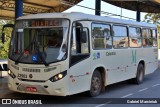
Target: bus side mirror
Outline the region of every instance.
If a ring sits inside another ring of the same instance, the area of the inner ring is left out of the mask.
[[[86,43],[87,41],[87,36],[86,31],[82,31],[81,40],[82,43]]]
[[[4,44],[5,40],[5,33],[2,33],[1,39],[3,44]]]
[[[77,22],[76,23],[76,28],[79,28],[80,32],[79,31],[80,34],[80,38],[82,36],[83,30],[83,25],[81,23]]]
[[[87,35],[85,31],[83,31],[83,25],[81,23],[77,22],[76,25],[77,28],[79,28],[80,32],[79,31],[80,35],[80,39],[82,43],[86,43],[87,39]]]

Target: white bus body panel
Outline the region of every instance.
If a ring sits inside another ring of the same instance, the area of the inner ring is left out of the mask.
[[[113,18],[90,15],[79,13],[47,13],[45,14],[41,14],[29,15],[18,18],[18,20],[24,19],[53,18],[65,18],[70,19],[71,23],[70,25],[71,25],[73,21],[80,20],[88,20],[88,25],[86,24],[89,29],[90,33],[90,57],[82,61],[81,61],[74,65],[69,68],[70,54],[70,50],[68,52],[68,58],[64,61],[56,63],[50,64],[49,68],[50,67],[56,66],[57,68],[56,70],[46,73],[43,72],[39,73],[32,73],[26,72],[27,75],[32,74],[35,80],[45,80],[47,81],[43,83],[39,82],[31,82],[21,81],[17,79],[18,78],[12,79],[9,75],[9,83],[8,85],[10,89],[16,91],[25,93],[29,93],[30,92],[16,90],[18,89],[18,85],[15,84],[17,83],[22,84],[23,88],[27,87],[28,86],[34,86],[38,88],[39,88],[39,93],[31,93],[34,94],[41,94],[54,95],[63,96],[70,95],[78,93],[89,90],[90,89],[91,79],[93,73],[96,68],[101,67],[105,69],[105,85],[107,85],[111,84],[132,78],[136,77],[137,68],[140,61],[144,61],[145,65],[145,74],[149,74],[156,70],[158,66],[158,59],[157,61],[158,56],[157,49],[156,47],[144,48],[139,48],[117,49],[95,50],[92,49],[91,25],[92,21],[99,22],[114,23],[118,23],[122,24],[149,27],[156,28],[156,26],[152,24],[142,23],[137,22],[128,20],[124,20]],[[16,71],[11,65],[15,65],[13,61],[9,60],[8,65],[9,63],[9,69],[13,72],[14,72],[17,77],[18,73],[23,73],[22,68],[34,68],[41,69],[42,72],[43,70],[47,68],[43,65],[23,64],[19,64],[15,66],[18,66],[20,70]],[[65,70],[67,70],[67,75],[61,80],[54,82],[52,82],[48,80],[50,77],[55,75]],[[107,53],[112,53],[112,55],[107,55]],[[48,86],[48,88],[44,88],[44,86]],[[70,31],[69,35],[71,35],[71,28]],[[69,44],[69,48],[67,49],[70,49],[70,44]],[[69,38],[69,43],[70,43],[70,39]]]

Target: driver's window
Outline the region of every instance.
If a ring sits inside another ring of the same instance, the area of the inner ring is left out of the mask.
[[[79,26],[75,26],[77,25],[73,26],[72,30],[71,45],[71,53],[72,55],[85,54],[89,53],[89,42],[88,35],[89,33],[87,28],[83,27],[83,28]]]
[[[63,29],[55,29],[57,30],[53,29],[55,30],[51,29],[48,29],[48,31],[46,31],[46,36],[47,34],[46,38],[47,36],[46,41],[47,39],[46,43],[47,47],[54,48],[52,47],[56,48],[54,47],[59,48],[61,46],[63,37],[61,36],[63,36],[62,31],[63,33]]]

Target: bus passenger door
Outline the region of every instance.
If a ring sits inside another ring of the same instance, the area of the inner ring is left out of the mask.
[[[68,73],[69,75],[69,94],[73,94],[85,91],[88,89],[89,89],[89,83],[90,77],[89,73],[90,69],[90,62],[89,41],[89,31],[87,27],[83,27],[81,23],[77,23],[77,22],[73,24],[72,32],[71,43],[70,60],[70,64],[69,62],[70,68]]]

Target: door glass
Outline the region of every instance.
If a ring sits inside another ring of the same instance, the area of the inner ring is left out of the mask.
[[[89,48],[88,33],[88,29],[87,28],[83,28],[83,30],[81,33],[81,28],[77,27],[73,27],[72,37],[71,42],[71,54],[73,55],[80,54],[84,54],[89,53]],[[85,41],[82,39],[87,39]]]

